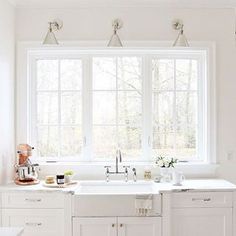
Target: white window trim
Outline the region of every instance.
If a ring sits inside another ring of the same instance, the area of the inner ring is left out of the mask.
[[[27,61],[33,56],[43,52],[46,54],[51,51],[55,55],[57,50],[64,51],[66,55],[70,52],[72,56],[78,49],[82,54],[84,50],[86,54],[90,51],[92,53],[96,52],[96,53],[107,50],[107,55],[114,53],[117,55],[117,49],[108,49],[100,46],[105,44],[101,42],[94,42],[90,43],[86,42],[67,42],[63,43],[58,47],[46,47],[37,42],[19,42],[17,49],[17,80],[16,114],[17,117],[16,122],[16,143],[28,142],[29,135],[28,130],[29,120],[25,118],[28,117],[30,112],[27,108],[28,94],[24,91],[29,91],[29,85],[27,82],[27,78],[31,72],[27,66]],[[208,135],[205,143],[208,147],[207,159],[203,165],[214,164],[216,163],[216,107],[215,92],[216,94],[215,85],[215,44],[212,42],[200,42],[196,43],[192,42],[193,47],[184,50],[187,52],[191,51],[193,52],[199,50],[205,51],[207,58],[206,64],[208,69],[207,74],[207,95],[208,93],[207,106],[211,108],[207,110],[207,121]],[[172,50],[174,49],[166,46],[170,43],[166,42],[155,42],[151,41],[139,42],[133,42],[129,41],[124,43],[128,46],[121,51],[130,53],[134,50],[145,53],[148,50],[153,51]],[[91,145],[91,134],[86,134],[87,139],[86,141],[87,145]],[[84,148],[84,156],[90,156],[90,148]],[[139,164],[150,164],[150,162],[142,162],[145,160],[140,160]],[[143,145],[148,145],[150,138],[146,139]],[[177,52],[183,49],[177,48],[173,50]],[[86,158],[87,159],[82,160],[88,162],[92,160]],[[92,87],[90,83],[84,86]],[[69,159],[62,163],[71,162]],[[146,84],[143,89],[146,90]],[[93,102],[88,99],[88,102]]]

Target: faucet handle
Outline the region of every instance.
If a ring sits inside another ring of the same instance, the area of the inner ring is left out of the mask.
[[[132,168],[133,174],[133,179],[135,183],[137,180],[137,173],[136,168]]]
[[[104,167],[106,170],[105,174],[106,178],[106,182],[109,182],[109,177],[110,171],[109,173],[109,168],[111,168],[111,166],[104,166]]]
[[[124,164],[123,168],[129,168],[131,167],[127,165],[126,167]]]
[[[110,166],[104,166],[104,167],[108,173],[109,169],[110,168],[112,167]]]

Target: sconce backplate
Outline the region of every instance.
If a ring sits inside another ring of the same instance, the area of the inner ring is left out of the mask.
[[[180,19],[176,19],[172,21],[172,28],[176,30],[180,30],[181,29],[183,25],[183,21]]]
[[[63,21],[59,19],[55,19],[51,22],[54,23],[52,25],[52,29],[55,31],[59,31],[63,26]]]

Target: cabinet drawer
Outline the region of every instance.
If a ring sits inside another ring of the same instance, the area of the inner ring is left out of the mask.
[[[23,193],[15,192],[12,192],[8,193],[3,193],[2,196],[2,208],[53,208],[64,208],[64,195],[62,194],[53,194],[47,193],[49,194],[33,193],[29,193],[21,192]]]
[[[24,232],[23,236],[43,236],[41,235],[48,236],[64,236],[64,213],[62,209],[53,209],[49,210],[43,209],[35,209],[37,210],[29,209],[3,209],[2,211],[3,217],[2,221],[4,227],[24,227]]]
[[[189,192],[185,193],[173,193],[172,198],[172,207],[174,208],[195,207],[232,207],[233,203],[233,201],[232,203],[233,197],[232,192]]]

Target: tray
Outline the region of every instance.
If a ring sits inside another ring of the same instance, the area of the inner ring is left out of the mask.
[[[59,185],[57,183],[49,184],[45,183],[45,182],[44,180],[42,184],[44,187],[53,188],[67,188],[77,184],[79,182],[75,181],[72,181],[72,182]]]

